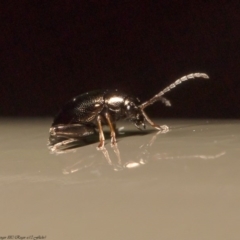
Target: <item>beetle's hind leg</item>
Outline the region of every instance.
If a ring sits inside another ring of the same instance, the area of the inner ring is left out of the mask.
[[[142,109],[142,113],[145,118],[150,125],[156,129],[162,132],[163,133],[165,133],[169,131],[169,127],[166,125],[162,125],[160,126],[152,121]]]
[[[52,126],[49,131],[49,148],[53,151],[59,150],[60,149],[69,147],[73,145],[73,143],[78,142],[81,137],[83,137],[94,134],[96,130],[92,127],[79,124],[69,124],[67,125],[60,125]]]
[[[66,125],[60,125],[52,126],[49,131],[50,135],[50,136],[54,136],[70,138],[77,138],[86,136],[91,135],[95,133],[95,129],[92,127],[80,124],[68,124]]]

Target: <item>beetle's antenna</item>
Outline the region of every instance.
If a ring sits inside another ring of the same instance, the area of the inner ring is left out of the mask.
[[[165,93],[169,91],[173,88],[174,88],[178,85],[185,81],[192,79],[199,78],[203,78],[207,79],[210,77],[207,74],[203,73],[193,73],[186,75],[178,79],[173,83],[171,84],[167,87],[161,91],[149,100],[145,102],[139,106],[142,110],[148,106],[151,105],[157,101],[160,100],[165,99],[161,97],[165,94]]]

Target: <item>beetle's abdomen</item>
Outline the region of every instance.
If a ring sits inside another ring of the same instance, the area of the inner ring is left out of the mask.
[[[98,90],[100,91],[95,91],[83,94],[76,97],[67,102],[64,107],[63,107],[55,118],[53,123],[52,126],[60,124],[81,123],[86,124],[92,122],[103,109],[104,107],[104,95],[105,91]]]

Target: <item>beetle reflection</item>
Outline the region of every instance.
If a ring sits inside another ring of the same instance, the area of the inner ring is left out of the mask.
[[[150,154],[149,149],[152,145],[156,139],[157,135],[165,133],[159,131],[151,137],[149,142],[138,147],[136,150],[137,151],[136,158],[131,160],[131,161],[121,157],[120,149],[117,144],[113,145],[108,151],[106,147],[98,150],[94,150],[94,153],[90,153],[88,156],[81,159],[74,163],[69,165],[63,169],[63,174],[67,174],[74,173],[81,170],[89,168],[98,168],[102,166],[107,166],[111,167],[115,171],[120,171],[124,169],[136,168],[146,164],[148,160]],[[88,145],[95,142],[97,139],[88,137],[84,139],[80,139],[79,142],[73,141],[75,142],[69,142],[62,146],[63,139],[54,139],[55,143],[52,147],[50,144],[49,148],[52,154],[59,155],[72,153],[76,153],[80,146]],[[125,135],[121,127],[118,131],[119,135]],[[60,144],[58,148],[55,147],[59,140]],[[131,149],[132,152],[135,149]],[[140,153],[138,152],[140,148]]]
[[[135,157],[129,159],[126,155],[126,151],[123,152],[125,155],[121,156],[121,144],[113,146],[109,148],[104,147],[103,149],[96,151],[92,152],[92,148],[90,149],[90,153],[81,159],[73,162],[74,163],[69,163],[69,160],[65,161],[64,159],[64,164],[68,163],[67,166],[63,168],[63,174],[71,174],[88,169],[92,174],[97,175],[101,175],[103,169],[111,169],[114,171],[121,171],[125,169],[132,169],[141,167],[147,164],[150,160],[155,161],[177,159],[192,159],[192,158],[208,160],[209,159],[215,159],[223,156],[226,152],[221,152],[217,154],[213,155],[196,155],[184,155],[180,156],[173,155],[166,153],[159,153],[151,154],[151,148],[154,144],[159,134],[164,134],[160,131],[150,137],[148,142],[141,145],[135,148],[136,149],[131,148],[131,152],[136,152]],[[51,152],[55,154],[64,154],[73,153],[77,152],[77,146],[73,146],[70,144],[61,149],[51,149]]]

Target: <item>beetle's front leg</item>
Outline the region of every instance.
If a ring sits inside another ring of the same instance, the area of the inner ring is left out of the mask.
[[[110,128],[111,138],[111,142],[112,146],[116,145],[116,134],[114,129],[115,127],[115,125],[112,121],[109,113],[105,113],[105,117],[107,121]]]
[[[102,127],[101,121],[101,117],[100,114],[97,118],[98,127],[99,131],[99,140],[100,142],[97,148],[98,150],[99,148],[99,150],[104,148],[104,145],[105,139]]]
[[[146,113],[142,110],[142,113],[145,118],[151,126],[160,131],[163,133],[167,133],[169,131],[169,127],[166,125],[164,125],[160,126],[156,124],[148,117]]]

